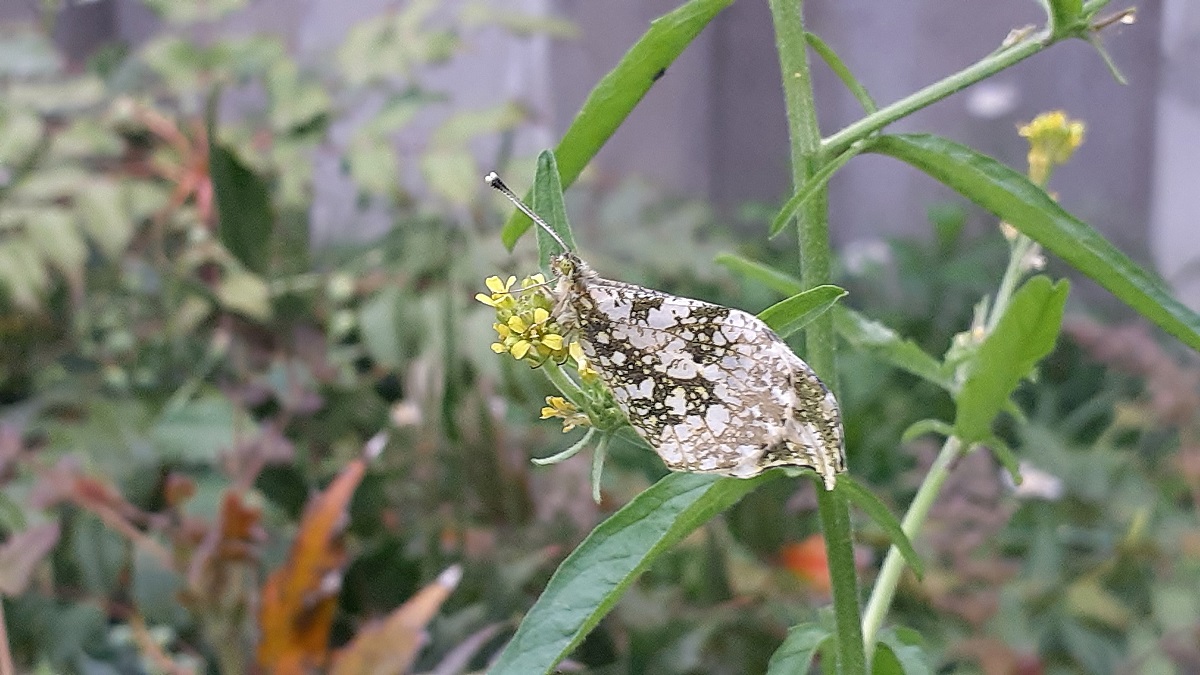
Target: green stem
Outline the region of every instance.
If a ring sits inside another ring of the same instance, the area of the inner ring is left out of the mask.
[[[958,72],[862,118],[830,136],[821,143],[822,148],[829,156],[840,153],[855,142],[861,140],[890,124],[1011,66],[1043,50],[1061,38],[1054,38],[1043,32],[1001,49],[963,70]]]
[[[902,529],[910,540],[914,540],[919,533],[933,504],[950,472],[951,467],[961,452],[961,443],[957,437],[948,437],[918,490],[902,522]],[[866,641],[868,656],[873,655],[876,638],[892,602],[905,562],[897,547],[892,546],[889,550],[867,603],[863,620],[863,634]]]
[[[586,411],[586,396],[580,387],[562,369],[556,362],[549,360],[540,366],[541,370],[545,373],[548,378],[563,395],[568,400],[578,409]]]
[[[824,163],[807,52],[801,2],[794,0],[768,0],[776,36],[789,130],[793,184],[798,190]],[[861,632],[857,576],[853,553],[849,507],[841,493],[817,489],[818,502],[831,578],[837,635],[838,672],[850,675],[866,675],[866,662]],[[808,289],[830,282],[832,261],[829,233],[826,189],[822,187],[797,213],[803,285]],[[806,356],[809,363],[833,391],[837,392],[836,369],[832,313],[825,313],[806,328]]]

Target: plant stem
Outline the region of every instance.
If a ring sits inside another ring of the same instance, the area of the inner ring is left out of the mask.
[[[797,190],[820,168],[823,158],[807,53],[801,3],[794,0],[769,0],[779,56],[789,130],[793,184]],[[866,663],[861,631],[856,570],[853,551],[848,503],[841,493],[817,489],[818,502],[831,578],[837,635],[838,671],[850,675],[866,674]],[[823,186],[797,213],[802,281],[807,289],[830,282],[832,262],[827,211],[827,191]],[[835,393],[837,389],[832,314],[825,313],[806,328],[806,356],[809,363]]]
[[[902,522],[902,529],[910,540],[915,539],[924,523],[930,509],[950,472],[951,467],[961,452],[961,443],[957,437],[950,436],[944,443],[929,472],[923,480]],[[876,638],[892,602],[905,562],[897,547],[892,546],[888,552],[865,608],[863,620],[863,632],[868,656],[873,655]]]
[[[891,123],[953,94],[1043,50],[1058,40],[1042,32],[999,50],[961,71],[945,78],[856,121],[822,141],[821,148],[830,156],[838,154],[855,142],[863,139]]]

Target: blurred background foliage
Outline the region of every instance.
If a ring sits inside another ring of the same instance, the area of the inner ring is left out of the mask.
[[[518,102],[465,111],[417,74],[464,49],[464,28],[490,22],[514,33],[574,34],[571,24],[496,14],[480,2],[431,22],[437,2],[418,0],[356,26],[328,61],[303,66],[272,36],[198,38],[197,26],[241,7],[242,0],[193,3],[147,0],[167,28],[137,50],[111,45],[84,64],[65,63],[39,26],[5,26],[0,33],[0,344],[0,587],[13,657],[22,671],[95,673],[292,671],[290,666],[366,672],[379,634],[403,673],[483,670],[564,555],[603,517],[664,473],[660,461],[633,445],[613,448],[601,505],[591,503],[586,459],[538,470],[527,461],[569,445],[554,423],[534,420],[550,388],[539,373],[489,352],[491,312],[471,300],[486,275],[526,273],[536,265],[530,245],[510,255],[497,242],[503,207],[479,194],[484,168],[507,168],[518,185],[533,163],[511,158],[511,135],[530,120]],[[983,672],[1179,672],[1200,670],[1200,393],[1200,364],[1138,326],[1103,326],[1078,309],[1058,350],[1020,397],[1029,423],[1006,438],[1028,460],[1029,482],[1014,490],[983,452],[963,460],[918,545],[929,566],[925,580],[903,585],[894,617],[919,629],[946,668]],[[791,624],[814,617],[829,591],[811,484],[776,480],[688,539],[651,569],[573,658],[591,673],[759,673]],[[591,176],[567,197],[590,261],[607,276],[756,311],[778,298],[711,263],[730,250],[787,269],[794,242],[744,243],[701,202],[669,198],[643,182]],[[940,354],[1002,272],[1006,248],[1001,235],[954,206],[932,208],[928,238],[858,243],[843,252],[839,283],[851,291],[850,305]],[[948,417],[952,404],[938,389],[847,349],[841,379],[851,467],[895,508],[907,502],[935,448],[895,441],[916,420]],[[387,212],[392,225],[379,241],[312,244],[309,240],[314,153],[333,154],[356,187],[361,209]],[[863,518],[859,558],[866,580],[889,542]],[[417,147],[397,144],[396,135],[432,108],[443,114]],[[267,620],[267,607],[299,622],[315,620],[316,633],[290,632]],[[491,139],[497,154],[481,164],[478,140]],[[387,447],[363,448],[384,430]]]

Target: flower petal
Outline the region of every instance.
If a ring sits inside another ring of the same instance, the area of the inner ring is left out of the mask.
[[[525,340],[520,340],[511,347],[510,352],[517,360],[524,358],[529,352],[531,348],[531,344]]]
[[[551,333],[541,336],[541,342],[552,350],[557,351],[561,350],[563,345],[563,337],[560,335]]]
[[[485,286],[494,293],[503,293],[507,290],[504,284],[498,276],[492,276],[485,279]]]
[[[514,315],[508,319],[507,324],[512,331],[519,334],[523,334],[528,330],[528,326],[524,320],[518,315]]]

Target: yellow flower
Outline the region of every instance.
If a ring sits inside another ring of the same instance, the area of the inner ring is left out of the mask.
[[[1076,150],[1083,142],[1085,126],[1082,121],[1069,119],[1064,111],[1059,110],[1041,114],[1029,123],[1017,129],[1020,135],[1029,139],[1030,149],[1028,154],[1029,172],[1031,180],[1040,185],[1045,185],[1053,168],[1068,161]]]
[[[599,373],[590,366],[581,346],[578,342],[572,342],[568,349],[569,355],[573,358],[577,365],[577,369],[581,377],[585,381],[594,381],[599,378]]]
[[[565,398],[557,396],[547,396],[546,401],[547,405],[541,409],[541,419],[561,418],[563,422],[563,433],[568,432],[578,426],[582,427],[591,425],[590,419]]]
[[[516,301],[511,292],[512,287],[516,282],[516,276],[509,276],[507,280],[503,281],[497,276],[492,276],[485,279],[485,284],[492,293],[488,295],[480,293],[475,296],[476,300],[497,309],[508,309],[515,305]]]

